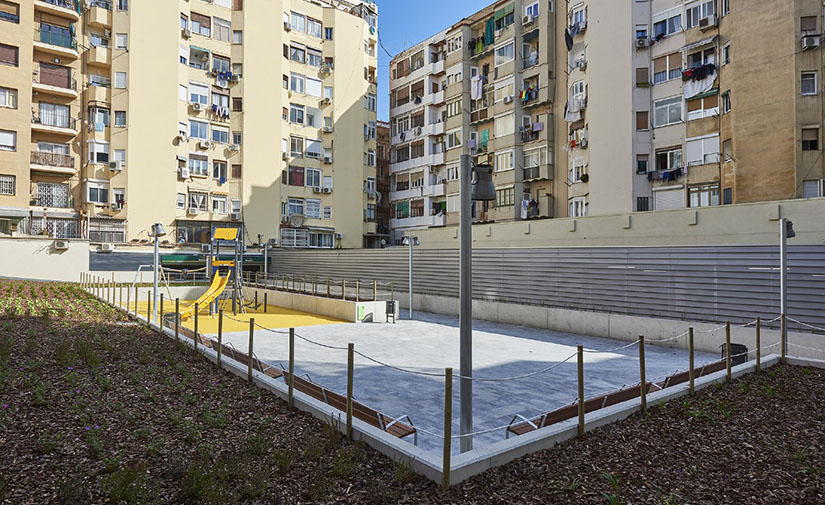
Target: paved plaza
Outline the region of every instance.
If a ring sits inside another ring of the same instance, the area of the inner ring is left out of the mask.
[[[453,367],[457,376],[459,365],[459,330],[457,317],[418,312],[411,322],[403,311],[397,324],[357,324],[353,323],[307,326],[296,329],[298,335],[329,346],[345,348],[351,341],[356,350],[386,364],[416,372],[443,374],[445,367]],[[474,376],[480,378],[504,378],[524,375],[556,364],[575,353],[577,344],[594,351],[611,349],[628,344],[623,341],[475,320],[473,338]],[[573,402],[576,397],[577,360],[573,358],[552,370],[522,379],[499,381],[474,381],[474,432],[507,425],[516,414],[531,417]],[[354,395],[359,401],[393,417],[408,415],[420,430],[443,433],[444,377],[413,374],[380,365],[356,354],[355,360]],[[585,397],[595,396],[639,381],[638,346],[632,345],[620,351],[585,353]],[[327,348],[296,338],[296,372],[336,392],[346,393],[346,350]],[[686,350],[646,345],[646,367],[648,380],[660,378],[687,367],[688,355]],[[259,329],[255,333],[255,354],[266,362],[288,366],[288,336]],[[224,340],[245,351],[248,344],[248,331],[225,332]],[[479,446],[505,439],[504,428],[475,436],[474,445]],[[441,440],[435,436],[420,432],[418,445],[427,450],[441,451]],[[454,383],[453,433],[458,434],[459,386],[457,378]],[[696,365],[719,358],[707,353],[696,353]]]

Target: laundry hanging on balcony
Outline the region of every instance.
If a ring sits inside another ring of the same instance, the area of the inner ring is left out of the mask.
[[[700,74],[698,79],[694,79],[693,77],[698,69],[691,69],[695,71],[684,83],[684,95],[685,99],[689,99],[706,92],[712,89],[717,76],[715,65],[714,68],[709,71],[702,71]],[[689,70],[684,73],[690,72]]]
[[[581,113],[578,109],[574,110],[571,110],[570,101],[564,105],[565,107],[564,118],[566,122],[571,123],[581,120]]]
[[[483,95],[483,81],[481,75],[477,74],[471,78],[471,100],[479,100]]]

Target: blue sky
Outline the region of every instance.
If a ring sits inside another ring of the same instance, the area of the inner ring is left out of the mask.
[[[376,0],[379,7],[379,38],[385,49],[393,56],[489,4],[493,0]],[[389,120],[389,103],[388,92],[390,56],[379,46],[378,61],[379,84],[378,91],[378,120]]]

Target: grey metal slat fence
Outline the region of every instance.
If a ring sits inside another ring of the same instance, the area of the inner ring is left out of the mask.
[[[721,321],[742,322],[779,313],[779,255],[777,246],[733,246],[517,248],[486,248],[473,250],[473,292],[476,299],[585,310],[700,321]],[[387,249],[348,250],[297,250],[281,249],[270,251],[274,273],[393,282],[399,292],[407,289],[408,248],[398,247]],[[789,246],[788,296],[789,316],[819,326],[825,325],[825,245]],[[414,249],[414,292],[458,297],[458,250]]]

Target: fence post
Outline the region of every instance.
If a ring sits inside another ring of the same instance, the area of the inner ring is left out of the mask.
[[[131,290],[129,290],[128,287],[126,291],[127,295],[127,300],[125,310],[126,308],[127,316],[130,315],[130,306],[131,306],[130,302],[131,294]]]
[[[378,296],[377,292],[378,286],[377,280],[374,280],[373,283],[373,301],[377,301],[378,300]]]
[[[179,298],[175,298],[175,336],[176,342],[179,342],[179,329],[180,323]]]
[[[758,373],[761,369],[761,318],[757,318],[756,321],[755,331],[756,331],[755,337],[756,347],[756,370]]]
[[[123,288],[122,284],[118,286],[119,296],[119,307],[122,307],[123,305]],[[127,308],[127,313],[128,311],[128,306]]]
[[[134,311],[136,321],[138,318],[138,303],[139,293],[137,283],[135,286],[135,307]]]
[[[451,450],[452,394],[452,368],[445,368],[445,389],[444,422],[443,454],[442,469],[442,491],[448,491],[450,483]]]
[[[254,304],[257,309],[258,306],[258,292],[257,288],[254,292]]]
[[[585,422],[584,399],[584,372],[583,349],[583,345],[577,346],[578,370],[578,436],[583,437],[585,433]]]
[[[326,284],[327,297],[330,297],[330,280],[331,279],[327,278],[327,286]]]
[[[345,290],[346,288],[346,280],[344,279],[342,279],[342,299],[345,300],[346,300]]]
[[[147,294],[147,324],[151,329],[152,315],[152,291],[148,289]]]
[[[159,301],[158,322],[159,326],[163,329],[163,314],[164,298],[164,294],[160,292],[159,297],[160,297]]]
[[[391,281],[391,295],[390,299],[393,300],[394,300],[394,281]]]
[[[641,413],[646,413],[646,400],[647,390],[645,368],[644,340],[644,336],[639,335],[639,353],[640,375],[641,382],[640,385]]]
[[[730,322],[726,322],[725,327],[725,350],[726,356],[725,360],[726,370],[726,382],[731,382],[731,343]]]
[[[254,328],[254,318],[250,318],[249,325],[249,331],[248,354],[248,359],[247,376],[248,382],[252,383],[253,361],[253,350]]]
[[[312,292],[313,296],[317,295],[317,288],[316,279],[314,275],[312,278]]]
[[[347,440],[353,441],[352,430],[353,395],[354,358],[354,343],[348,343],[348,357],[347,382],[346,424]]]
[[[194,306],[194,339],[193,337],[194,345],[194,350],[197,354],[198,350],[198,343],[199,321],[199,304],[196,302]]]
[[[781,358],[780,363],[785,364],[786,362],[787,335],[786,316],[784,312],[781,315]]]
[[[689,392],[692,396],[695,390],[694,360],[694,331],[693,327],[689,327],[688,334],[689,358]]]
[[[360,280],[358,279],[356,279],[356,294],[355,296],[356,302],[359,302],[360,294]]]
[[[263,312],[266,313],[267,313],[268,307],[268,294],[265,290],[264,295],[264,299],[263,304],[264,302],[264,308]]]
[[[294,328],[289,328],[289,363],[288,365],[289,369],[288,392],[288,405],[290,408],[294,407],[294,348],[295,350],[294,339],[295,335]]]
[[[218,337],[217,360],[217,366],[220,370],[222,363],[222,343],[223,321],[223,311],[221,308],[218,315],[218,332],[217,339]]]

